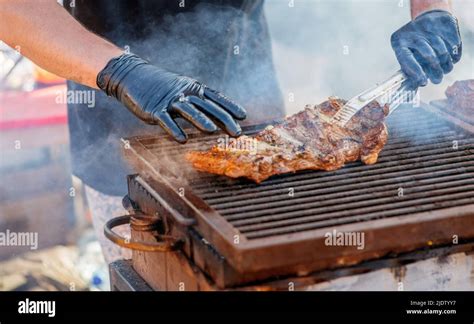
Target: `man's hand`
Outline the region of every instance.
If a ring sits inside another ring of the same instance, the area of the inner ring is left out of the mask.
[[[448,73],[453,69],[453,65],[460,60],[462,52],[462,44],[457,19],[448,12],[443,10],[432,10],[422,14],[392,34],[391,43],[402,70],[409,80],[409,86],[414,89],[420,86],[424,86],[428,83],[428,78],[435,84],[441,83],[443,75]]]
[[[178,142],[185,143],[187,139],[186,134],[173,118],[184,118],[201,131],[211,133],[217,130],[217,125],[223,129],[231,136],[236,137],[242,133],[239,125],[234,119],[242,120],[246,118],[246,111],[240,106],[224,96],[193,79],[169,72],[152,65],[135,55],[129,54],[124,54],[111,60],[97,76],[97,85],[109,95],[115,97],[127,107],[137,117],[150,124],[158,124]]]

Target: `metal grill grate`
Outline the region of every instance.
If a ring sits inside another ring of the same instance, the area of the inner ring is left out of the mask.
[[[249,239],[255,239],[389,217],[408,215],[420,212],[474,204],[474,136],[454,128],[438,117],[422,109],[412,108],[401,108],[388,118],[389,140],[382,152],[377,165],[367,166],[359,162],[350,164],[342,169],[330,172],[316,171],[306,171],[274,177],[258,185],[246,180],[235,180],[207,174],[198,174],[190,180],[193,191]],[[180,159],[182,149],[171,143],[166,145],[152,141],[145,144],[146,148],[158,154],[164,150]],[[203,149],[215,143],[217,136],[192,139],[186,149]],[[255,128],[247,133],[255,133]]]
[[[245,179],[234,179],[195,171],[184,162],[183,152],[190,150],[204,150],[215,144],[221,135],[205,136],[195,133],[183,147],[161,136],[130,137],[130,148],[123,150],[148,186],[137,191],[132,177],[129,186],[130,196],[145,213],[160,215],[174,225],[170,228],[187,243],[183,250],[197,260],[201,267],[223,282],[234,283],[266,276],[306,272],[360,262],[389,254],[411,251],[423,247],[449,244],[454,234],[464,241],[474,237],[474,132],[455,127],[453,123],[426,110],[434,110],[430,105],[422,108],[402,107],[388,118],[389,140],[375,165],[368,166],[358,162],[349,164],[337,171],[306,171],[272,177],[259,185]],[[352,245],[326,246],[326,234],[336,229],[340,232],[365,233],[365,244],[362,250]],[[263,126],[244,128],[247,134],[257,133]],[[204,239],[189,242],[192,235],[185,233],[196,233]],[[207,245],[220,256],[215,259],[209,256]],[[222,271],[223,259],[228,266]]]

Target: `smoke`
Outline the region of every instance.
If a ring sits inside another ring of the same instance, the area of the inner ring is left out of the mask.
[[[380,1],[368,0],[294,0],[294,7],[289,6],[290,1],[267,1],[265,7],[273,42],[273,50],[276,67],[283,92],[288,113],[299,111],[306,103],[319,103],[332,94],[347,99],[375,84],[384,80],[398,70],[399,66],[390,45],[390,37],[392,33],[410,20],[409,1],[391,0]],[[454,71],[445,77],[440,85],[430,85],[421,90],[421,100],[427,102],[444,97],[444,90],[456,80],[473,79],[474,23],[474,1],[453,1],[454,14],[458,17],[464,45],[463,58],[455,67]],[[292,93],[295,102],[289,102]]]
[[[253,124],[281,118],[285,115],[283,102],[273,63],[272,46],[263,10],[262,1],[243,1],[244,8],[228,5],[224,6],[202,2],[192,8],[177,14],[167,14],[158,21],[151,20],[139,22],[147,28],[140,37],[133,33],[126,33],[122,28],[108,34],[107,38],[115,40],[117,45],[148,60],[155,65],[173,72],[194,78],[212,88],[222,92],[245,107],[248,112],[248,119],[241,124]],[[159,127],[146,125],[132,116],[124,109],[116,109],[116,104],[98,93],[97,98],[97,109],[112,111],[117,118],[113,127],[107,124],[111,122],[108,118],[100,119],[104,129],[112,129],[114,133],[106,137],[100,135],[100,141],[83,150],[82,156],[96,156],[99,151],[104,156],[113,157],[118,156],[116,152],[122,150],[122,144],[117,138],[164,133]],[[161,163],[183,180],[194,175],[195,171],[190,165],[163,149],[157,149],[153,152],[160,157]],[[89,159],[75,164],[77,169],[85,170],[93,178],[94,171],[99,177],[101,172],[109,169],[108,159],[101,159],[102,166],[97,166],[97,159]],[[191,127],[185,120],[179,120],[182,127]],[[87,132],[99,132],[102,130],[87,128]],[[116,175],[125,185],[124,175]],[[209,146],[200,145],[197,149],[204,149]],[[119,186],[118,182],[114,180],[114,186]],[[128,173],[134,172],[129,168]],[[118,161],[113,158],[109,161]]]
[[[271,45],[260,5],[250,6],[244,10],[231,6],[222,6],[205,3],[201,3],[192,10],[173,15],[166,15],[160,24],[151,21],[146,24],[153,26],[146,37],[138,40],[124,41],[121,46],[129,48],[131,52],[141,55],[152,63],[173,72],[192,77],[215,89],[221,91],[248,109],[250,118],[245,122],[251,123],[283,116],[283,103],[281,99],[279,86],[276,81],[271,52]]]
[[[140,21],[140,26],[146,26],[145,36],[138,38],[127,32],[127,25],[110,33],[107,38],[119,40],[118,45],[149,60],[154,64],[174,72],[193,77],[211,87],[223,92],[246,107],[249,112],[248,124],[263,120],[280,118],[285,108],[288,114],[296,113],[307,104],[317,104],[332,95],[347,99],[384,79],[400,68],[390,46],[390,35],[410,19],[409,0],[266,0],[261,13],[260,1],[243,1],[249,5],[247,12],[234,7],[201,3],[192,10],[173,15],[165,15],[161,21]],[[87,137],[88,146],[79,153],[82,158],[74,161],[76,171],[89,175],[87,180],[102,179],[105,187],[117,189],[115,195],[126,194],[126,174],[138,171],[126,168],[123,161],[121,137],[162,133],[159,127],[146,125],[113,100],[100,93],[96,93],[96,107],[101,113],[94,116],[96,123],[76,125],[81,137]],[[462,59],[440,85],[430,85],[421,90],[421,100],[426,102],[444,97],[444,90],[456,80],[474,79],[474,1],[453,1],[454,11],[459,20],[464,46]],[[4,201],[25,195],[27,188],[41,186],[42,191],[52,191],[53,183],[67,183],[66,178],[59,182],[58,174],[49,176],[49,180],[40,183],[38,174],[30,175],[31,181],[15,178],[6,179],[8,171],[3,171],[3,182],[0,188],[0,200]],[[187,163],[176,158],[163,149],[157,152],[162,162],[181,179],[186,179],[195,172]],[[13,229],[22,230],[48,212],[32,200],[30,204],[17,204],[16,209],[31,217],[15,221]],[[67,226],[55,224],[50,231],[40,233],[40,246],[54,243],[58,226]],[[122,166],[115,173],[113,179],[103,179],[118,162]],[[56,198],[59,203],[69,199],[67,187]],[[1,169],[14,159],[0,159]],[[150,11],[157,5],[150,1]],[[4,216],[0,226],[6,227]],[[80,92],[85,88],[72,86]],[[130,13],[130,22],[136,18]],[[2,210],[2,217],[9,211]]]
[[[347,99],[385,79],[400,68],[390,45],[390,35],[411,19],[409,1],[391,0],[384,1],[366,0],[314,0],[276,1],[265,1],[264,9],[268,22],[269,30],[256,19],[238,8],[199,4],[193,11],[164,17],[162,24],[153,27],[145,39],[125,42],[121,45],[146,58],[155,64],[175,72],[193,77],[225,93],[245,106],[249,112],[248,123],[278,118],[283,104],[287,114],[296,113],[306,105],[322,102],[332,95]],[[457,1],[454,9],[459,15],[464,46],[464,55],[462,60],[440,85],[431,85],[421,90],[421,100],[425,102],[444,97],[444,90],[455,80],[473,78],[472,60],[473,46],[472,3]],[[172,159],[163,151],[161,155],[173,166]],[[264,39],[271,36],[271,44]],[[182,175],[189,171],[177,170]],[[274,79],[274,72],[277,76],[278,84]],[[282,102],[279,93],[280,88],[283,98]],[[146,24],[153,26],[153,21]]]
[[[222,6],[206,3],[197,4],[192,10],[173,15],[166,15],[159,21],[140,21],[140,26],[146,26],[144,34],[139,39],[135,34],[126,32],[126,26],[106,35],[120,46],[147,59],[154,64],[174,72],[193,77],[211,87],[221,91],[245,106],[249,112],[247,123],[280,118],[286,107],[286,113],[292,114],[304,108],[305,104],[317,104],[333,94],[342,98],[349,98],[376,83],[385,79],[400,68],[390,46],[390,35],[410,19],[409,2],[400,0],[267,0],[261,8],[261,1],[242,1],[249,7],[244,11],[232,6]],[[121,160],[122,143],[119,138],[148,134],[163,133],[159,127],[146,125],[113,100],[97,92],[95,109],[101,112],[93,118],[95,123],[76,125],[82,136],[96,141],[82,151],[82,161],[74,161],[77,170],[81,170],[90,175],[89,180],[108,174],[111,167]],[[444,90],[455,80],[473,78],[473,22],[474,3],[470,1],[452,1],[460,22],[464,45],[463,58],[441,85],[430,85],[422,90],[421,100],[426,101],[444,97]],[[125,171],[118,170],[110,186],[121,188],[120,194],[125,193]],[[175,161],[164,152],[160,152],[162,158],[179,171],[187,164],[182,161]],[[155,6],[150,4],[150,11]]]

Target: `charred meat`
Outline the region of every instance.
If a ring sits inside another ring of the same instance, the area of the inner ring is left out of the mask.
[[[474,80],[464,80],[462,81],[456,81],[452,86],[448,87],[446,91],[446,95],[451,106],[452,106],[466,114],[468,113],[472,114],[474,111]]]
[[[343,128],[329,122],[331,118],[344,105],[345,101],[331,96],[329,100],[315,106],[306,106],[304,110],[289,117],[277,125],[269,126],[254,137],[242,136],[227,145],[215,145],[210,150],[201,152],[195,151],[186,153],[186,158],[197,170],[226,176],[234,178],[245,177],[259,183],[273,175],[295,172],[299,170],[335,170],[343,167],[345,163],[361,160],[364,164],[372,164],[376,162],[379,154],[386,142],[388,134],[384,121],[389,109],[374,102],[363,109]]]

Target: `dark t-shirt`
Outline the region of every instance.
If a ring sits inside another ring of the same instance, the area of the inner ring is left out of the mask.
[[[273,65],[270,39],[263,10],[263,0],[223,0],[219,1],[165,0],[75,0],[75,7],[70,7],[71,1],[65,1],[65,8],[88,29],[154,64],[174,72],[194,78],[236,100],[248,109],[248,118],[244,124],[279,118],[284,115],[284,107]],[[132,172],[123,160],[120,138],[162,132],[158,126],[147,125],[133,115],[115,99],[108,97],[99,91],[95,91],[95,105],[89,109],[90,102],[68,104],[68,111],[73,173],[90,186],[108,195],[124,195],[126,191],[126,175]],[[92,90],[79,84],[68,82],[68,90]]]

